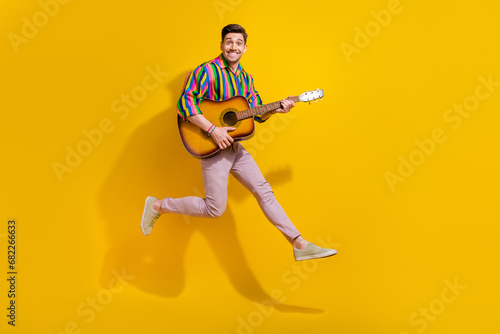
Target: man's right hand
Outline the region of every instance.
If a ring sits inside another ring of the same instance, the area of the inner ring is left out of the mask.
[[[230,146],[234,141],[234,139],[227,133],[236,129],[235,127],[216,127],[214,131],[212,132],[211,136],[214,141],[218,146],[220,149],[224,149]]]
[[[211,135],[213,139],[216,144],[220,149],[224,149],[230,146],[234,141],[232,137],[227,133],[236,129],[235,127],[216,127],[214,131],[213,131]],[[189,116],[188,120],[197,126],[204,131],[209,131],[213,124],[205,118],[203,114],[196,114],[198,115]]]

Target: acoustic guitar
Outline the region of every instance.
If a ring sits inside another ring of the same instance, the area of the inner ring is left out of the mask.
[[[234,127],[237,129],[227,133],[236,141],[242,141],[250,138],[254,135],[255,126],[253,117],[269,111],[275,110],[281,107],[280,101],[262,105],[251,109],[247,100],[244,96],[236,96],[223,101],[216,101],[208,99],[201,100],[199,107],[205,117],[213,124],[218,127]],[[182,117],[178,115],[178,125],[181,138],[186,150],[192,155],[197,158],[206,158],[216,154],[221,150],[207,133],[189,121],[185,121]],[[295,102],[306,102],[317,101],[323,97],[323,89],[319,89],[312,91],[308,91],[298,96],[294,96],[289,98]]]

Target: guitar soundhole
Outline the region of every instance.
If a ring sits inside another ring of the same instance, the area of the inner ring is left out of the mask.
[[[231,126],[231,127],[236,125],[238,121],[237,116],[235,112],[230,111],[226,113],[225,113],[222,120],[223,120],[223,123],[227,126]]]

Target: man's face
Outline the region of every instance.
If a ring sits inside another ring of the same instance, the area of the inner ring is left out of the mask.
[[[223,54],[228,63],[234,63],[239,61],[241,57],[246,51],[247,48],[244,39],[243,35],[239,33],[227,33],[222,42],[220,47]]]

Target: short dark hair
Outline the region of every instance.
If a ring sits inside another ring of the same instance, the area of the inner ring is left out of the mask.
[[[247,39],[247,35],[244,28],[241,26],[237,24],[228,24],[230,25],[226,25],[222,30],[221,37],[222,35],[222,41],[224,41],[225,36],[229,33],[239,33],[243,35],[244,39],[244,43],[246,44]]]

